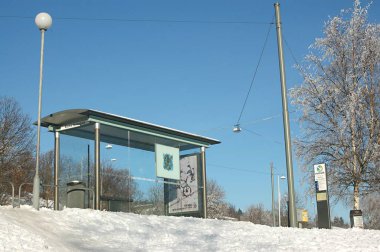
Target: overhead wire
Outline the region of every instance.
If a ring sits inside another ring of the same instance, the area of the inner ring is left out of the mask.
[[[250,85],[240,113],[236,125],[239,125],[240,121],[241,118],[243,113],[248,99],[254,83],[257,73],[259,67],[262,59],[263,54],[265,50],[268,40],[271,29],[273,24],[274,24],[273,19],[274,21],[274,17],[273,16],[272,21],[269,25],[267,33],[265,39],[264,44],[261,51],[258,62],[255,69]]]
[[[266,172],[254,170],[239,168],[232,167],[223,165],[214,164],[212,163],[208,163],[208,166],[212,166],[221,168],[225,169],[238,171],[245,172],[261,174],[269,175],[271,173],[267,172]]]
[[[302,74],[303,75],[307,75],[305,68],[300,65],[295,56],[291,48],[287,42],[286,38],[283,36],[285,44],[285,46],[288,50],[291,56],[291,57],[295,63],[298,69]]]
[[[254,131],[246,129],[247,128],[241,128],[245,130],[243,131],[246,131],[252,134],[262,137],[267,140],[275,143],[281,145],[283,145],[283,143],[272,139],[270,139],[263,135]]]
[[[255,173],[258,174],[269,175],[272,174],[268,171],[269,172],[255,170],[240,168],[233,167],[229,166],[222,165],[210,163],[206,164],[209,166],[217,167],[229,170],[233,170],[243,172]],[[281,173],[276,169],[278,173],[274,173],[274,175],[281,175]]]
[[[288,43],[287,42],[286,38],[283,36],[286,48],[287,48],[290,53],[291,56],[293,60],[296,64],[297,65],[299,66],[299,64]]]
[[[250,125],[273,119],[274,119],[281,116],[283,114],[279,113],[281,114],[277,114],[269,116],[265,116],[265,117],[254,120],[248,122],[244,122],[244,125]],[[198,131],[200,133],[207,132],[211,131],[218,130],[230,129],[230,126],[218,126],[220,127],[215,127]],[[288,113],[292,113],[295,111],[291,111]]]
[[[284,143],[273,139],[271,139],[265,135],[252,130],[246,128],[246,127],[241,127],[240,125],[240,128],[247,132],[263,138],[268,141],[281,145],[285,144]],[[281,113],[273,115],[269,116],[268,116],[258,119],[248,122],[244,123],[245,126],[248,125],[250,125],[262,122],[274,119],[281,116],[283,114]],[[200,134],[207,132],[219,130],[229,130],[230,128],[230,126],[222,126],[218,127],[215,127],[199,131],[197,132]],[[293,111],[289,111],[289,113],[293,113],[297,111],[294,110]]]
[[[141,19],[119,18],[89,18],[67,17],[55,17],[55,20],[60,20],[83,21],[94,21],[117,22],[145,22],[168,23],[198,23],[221,24],[247,24],[264,25],[271,24],[267,22],[253,21],[224,21],[202,20],[191,20],[169,19]],[[34,19],[34,17],[28,16],[16,16],[11,15],[7,16],[0,16],[0,18],[25,19]]]

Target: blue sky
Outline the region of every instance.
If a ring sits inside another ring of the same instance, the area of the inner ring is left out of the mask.
[[[239,208],[245,209],[252,204],[263,203],[267,209],[271,209],[271,194],[269,166],[272,160],[277,173],[286,175],[279,76],[275,27],[271,27],[270,34],[254,84],[241,119],[243,130],[240,134],[233,134],[232,129],[238,118],[254,72],[271,21],[274,15],[273,2],[265,1],[226,0],[194,1],[150,1],[146,0],[132,1],[99,0],[89,1],[1,1],[0,6],[0,30],[1,34],[0,63],[0,95],[15,97],[25,112],[35,119],[37,115],[40,33],[34,23],[34,16],[41,11],[48,12],[53,18],[53,26],[46,32],[43,98],[43,115],[70,108],[89,108],[120,115],[207,136],[221,140],[222,144],[210,148],[207,153],[208,177],[216,180],[226,191],[227,200]],[[352,7],[352,0],[336,1],[289,0],[280,2],[284,37],[296,60],[301,62],[315,38],[321,37],[324,23],[329,17],[338,15],[340,10]],[[287,87],[291,88],[302,83],[289,50],[285,47]],[[380,22],[380,3],[375,0],[370,9],[369,16],[371,22]],[[43,130],[41,138],[43,152],[53,147],[53,135]],[[297,164],[297,159],[293,156],[296,192],[302,193],[301,176]],[[299,127],[295,119],[295,113],[290,113],[292,138],[299,134]],[[332,215],[348,217],[349,212],[341,207],[334,207]],[[283,193],[287,190],[286,183],[282,182],[281,189]],[[169,20],[177,22],[163,22]]]

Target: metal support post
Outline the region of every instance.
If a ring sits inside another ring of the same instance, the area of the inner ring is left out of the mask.
[[[272,200],[272,217],[273,225],[271,226],[275,227],[275,215],[274,198],[274,181],[273,166],[273,162],[270,163],[271,175],[271,184]]]
[[[281,199],[280,184],[280,177],[278,174],[277,178],[278,176],[278,226],[281,227]]]
[[[87,188],[90,188],[90,146],[88,143],[87,148]],[[90,191],[88,191],[87,200],[88,204],[87,207],[90,208]],[[92,194],[93,198],[93,204],[94,202],[94,193]]]
[[[203,192],[203,217],[206,218],[207,218],[207,188],[206,171],[206,160],[205,151],[205,147],[201,147],[201,156],[202,170],[202,174]]]
[[[95,196],[93,200],[95,201],[95,208],[96,210],[100,210],[100,123],[95,123],[95,172],[94,170],[95,176]]]
[[[59,132],[55,132],[54,152],[54,210],[59,210],[59,187],[58,182],[60,158],[60,134]]]

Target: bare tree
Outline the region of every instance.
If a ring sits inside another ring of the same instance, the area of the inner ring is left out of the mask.
[[[265,209],[264,210],[264,205],[260,203],[260,204],[250,206],[244,214],[244,219],[253,223],[258,224],[266,225],[271,226],[272,224],[272,216],[271,212]]]
[[[378,191],[377,193],[373,193],[366,196],[363,201],[363,219],[365,227],[369,229],[375,229],[380,230],[380,210],[379,212],[380,206],[380,194]]]
[[[332,223],[331,224],[332,226],[342,228],[347,228],[350,226],[346,223],[345,223],[343,218],[341,217],[335,216],[333,219]]]
[[[46,199],[52,199],[53,195],[54,188],[53,185],[53,176],[54,156],[54,152],[51,150],[47,152],[42,154],[41,153],[40,162],[40,170],[39,174],[41,183],[43,185],[42,187],[43,189],[41,193],[43,198]]]
[[[26,155],[30,155],[33,151],[33,143],[34,135],[31,126],[31,122],[30,117],[23,113],[19,105],[14,98],[2,97],[0,99],[0,164],[3,170],[7,168],[3,166],[16,163],[14,162],[20,160]]]
[[[153,206],[151,209],[150,213],[152,214],[159,215],[164,215],[165,211],[164,204],[164,188],[163,184],[158,183],[154,183],[149,189],[148,194],[148,202],[152,204]]]
[[[16,187],[24,182],[31,182],[34,172],[34,161],[33,157],[34,147],[33,143],[34,135],[31,125],[30,117],[23,113],[19,105],[15,99],[7,97],[0,97],[0,181],[11,181]],[[6,188],[2,182],[0,185],[0,191],[4,191]]]
[[[102,196],[113,198],[119,198],[132,201],[137,190],[137,186],[135,182],[130,178],[128,169],[115,169],[111,166],[107,166],[109,167],[104,167],[102,175]]]
[[[311,52],[306,58],[307,65],[299,68],[303,78],[303,84],[291,91],[292,102],[303,112],[300,120],[304,127],[302,136],[296,140],[296,153],[302,163],[302,168],[309,182],[310,190],[314,189],[312,164],[319,163],[327,163],[330,193],[340,199],[349,199],[349,195],[353,195],[353,203],[354,209],[359,209],[359,195],[379,188],[380,174],[378,167],[380,155],[380,45],[380,24],[368,24],[367,17],[368,6],[362,9],[359,0],[355,0],[353,9],[342,12],[340,16],[332,18],[325,24],[324,37],[317,39],[311,48]]]
[[[281,212],[280,214],[281,216],[281,226],[288,226],[288,197],[287,195],[283,195],[280,200],[281,210],[280,208]],[[305,204],[303,200],[296,191],[295,198],[296,209],[303,209]],[[278,208],[277,211],[278,213]]]
[[[227,211],[227,205],[225,201],[225,192],[223,188],[214,180],[211,179],[207,181],[207,217],[210,218],[221,218],[225,216]]]
[[[233,218],[237,220],[241,220],[240,219],[243,214],[242,210],[239,208],[240,209],[236,209],[236,207],[232,204],[228,203],[230,204],[227,204],[227,209],[226,216],[229,217]]]

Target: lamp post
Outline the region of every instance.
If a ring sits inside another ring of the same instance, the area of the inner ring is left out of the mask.
[[[281,178],[278,174],[277,178],[278,176],[278,224],[280,228],[281,226],[281,199],[280,184],[280,179],[284,180],[285,179],[287,178],[285,176],[281,176]]]
[[[40,189],[39,168],[40,146],[40,137],[41,115],[42,91],[43,70],[44,50],[44,36],[45,32],[52,24],[52,19],[50,15],[46,13],[40,13],[35,17],[35,22],[37,26],[41,32],[41,40],[40,63],[40,68],[39,89],[38,110],[37,133],[36,157],[36,167],[35,176],[33,182],[33,207],[37,210],[39,210],[39,197]]]

